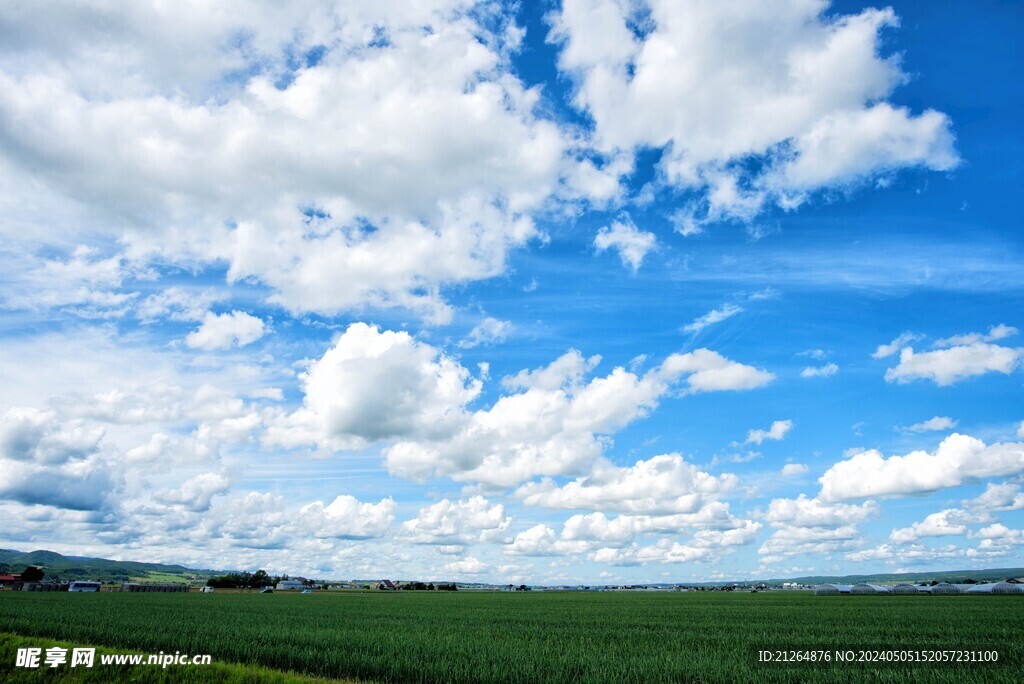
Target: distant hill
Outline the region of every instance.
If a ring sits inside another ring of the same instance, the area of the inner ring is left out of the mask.
[[[1000,581],[1012,578],[1024,578],[1024,568],[997,568],[995,569],[976,569],[941,571],[835,576],[812,576],[767,580],[768,584],[782,583],[783,581],[807,584],[836,583],[845,584],[868,583],[884,584],[893,583],[912,583],[936,581],[942,581],[955,583],[970,579],[981,581]]]
[[[141,580],[158,581],[187,581],[194,578],[205,578],[222,573],[218,571],[193,569],[184,566],[116,560],[78,556],[66,556],[49,550],[38,550],[29,552],[7,549],[0,549],[0,568],[5,572],[19,573],[27,566],[31,565],[43,569],[48,579],[73,580],[78,579],[116,581]]]

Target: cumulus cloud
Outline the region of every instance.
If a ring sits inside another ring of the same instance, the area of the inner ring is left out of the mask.
[[[786,525],[777,528],[758,550],[764,562],[769,563],[781,559],[804,554],[827,554],[842,550],[848,550],[857,546],[860,536],[855,525],[844,525],[837,527],[811,527]]]
[[[762,526],[758,522],[746,521],[736,529],[722,530],[702,530],[697,532],[692,539],[682,543],[665,538],[649,546],[632,545],[625,548],[604,547],[593,552],[589,558],[595,562],[618,566],[641,565],[652,563],[668,564],[712,560],[732,551],[737,547],[752,543],[756,538]]]
[[[783,439],[793,427],[793,420],[779,420],[773,422],[767,430],[763,429],[753,429],[748,432],[747,437],[744,443],[749,444],[753,443],[760,445],[766,440],[779,441]]]
[[[318,501],[302,507],[298,513],[298,519],[305,532],[319,538],[354,539],[366,539],[384,536],[390,528],[395,518],[396,505],[391,498],[386,498],[375,504],[362,502],[350,495],[339,495],[328,506]]]
[[[649,414],[662,397],[686,383],[682,393],[752,389],[771,382],[773,374],[725,358],[709,350],[669,355],[661,365],[641,375],[618,366],[608,376],[585,379],[600,357],[587,360],[574,349],[548,365],[504,378],[502,384],[513,393],[499,397],[490,407],[472,411],[468,405],[479,396],[483,383],[439,350],[403,332],[382,331],[363,323],[352,324],[330,349],[301,376],[304,395],[303,407],[290,413],[279,411],[264,435],[265,444],[292,447],[310,444],[329,450],[361,449],[376,441],[389,441],[383,452],[390,473],[415,480],[435,475],[508,487],[538,475],[578,475],[604,452],[604,437]]]
[[[977,514],[961,509],[947,509],[929,515],[923,520],[905,528],[895,529],[890,534],[889,541],[896,544],[910,543],[918,540],[923,537],[931,537],[957,535],[963,535],[967,533],[969,524],[987,521],[987,516]]]
[[[640,534],[680,534],[687,530],[700,529],[733,529],[743,525],[743,521],[738,520],[730,513],[728,504],[720,501],[707,501],[696,512],[661,515],[621,515],[611,518],[601,511],[574,515],[564,522],[560,540],[574,542],[578,541],[597,542],[606,545],[626,543]]]
[[[885,377],[888,382],[896,382],[901,384],[922,379],[931,380],[940,386],[948,386],[968,378],[994,372],[1007,375],[1015,371],[1024,357],[1024,348],[1012,348],[980,342],[976,342],[928,352],[916,353],[909,346],[900,350],[899,365],[886,371]]]
[[[437,436],[432,439],[400,440],[385,449],[385,458],[390,473],[419,480],[432,474],[500,486],[511,486],[539,475],[579,475],[604,452],[604,437],[651,413],[662,397],[682,385],[683,393],[755,389],[773,380],[773,374],[736,362],[703,348],[694,352],[669,355],[662,364],[641,375],[618,366],[605,376],[584,380],[595,359],[586,360],[574,349],[546,367],[522,372],[503,381],[506,388],[520,391],[500,397],[490,407],[466,414],[458,429],[449,437]]]
[[[165,319],[178,322],[202,321],[207,315],[211,306],[226,298],[226,294],[217,292],[211,289],[198,290],[173,285],[160,292],[148,296],[135,306],[135,315],[144,323],[151,323]]]
[[[1018,334],[1018,329],[1014,327],[1003,324],[999,324],[991,327],[987,333],[972,333],[957,335],[947,338],[937,340],[933,343],[933,347],[938,348],[945,348],[973,344],[980,342],[995,342]]]
[[[317,2],[253,12],[242,2],[187,9],[141,1],[130,8],[67,2],[0,11],[11,40],[0,51],[0,128],[20,141],[1,156],[8,185],[18,199],[10,218],[31,224],[47,220],[32,213],[41,201],[59,206],[69,225],[121,241],[129,259],[194,266],[227,263],[230,283],[249,278],[269,286],[272,300],[294,312],[334,313],[368,306],[405,306],[436,322],[451,317],[441,288],[501,274],[507,253],[540,235],[530,216],[553,197],[605,202],[617,194],[617,176],[601,165],[577,161],[574,136],[540,114],[540,88],[529,88],[511,72],[510,58],[523,34],[503,12],[473,13],[471,0],[439,0],[410,6]],[[53,41],[58,33],[77,38]]]
[[[464,407],[480,393],[481,384],[461,365],[430,345],[418,341],[406,332],[385,331],[363,323],[354,323],[348,327],[331,348],[302,374],[303,406],[294,412],[283,415],[268,430],[265,439],[268,444],[287,446],[318,444],[335,449],[362,448],[375,441],[405,437],[430,438],[449,434],[465,421]]]
[[[771,202],[791,209],[820,189],[850,186],[904,168],[950,169],[958,164],[948,117],[931,109],[918,114],[884,101],[905,79],[897,57],[882,57],[879,46],[882,31],[899,23],[891,9],[868,9],[853,15],[827,15],[825,3],[758,3],[746,5],[658,0],[630,4],[611,0],[568,0],[556,14],[550,38],[562,46],[558,65],[576,79],[575,105],[595,119],[594,144],[611,155],[650,146],[664,150],[659,166],[666,183],[701,193],[688,212],[688,233],[699,232],[701,222],[725,219],[751,220]]]
[[[801,494],[795,499],[773,499],[770,503],[764,519],[776,526],[811,527],[832,527],[863,522],[878,513],[880,507],[873,501],[868,501],[858,505],[827,502]]]
[[[497,344],[503,342],[514,329],[514,325],[509,321],[500,320],[492,317],[486,317],[470,331],[466,338],[458,344],[463,348],[471,348],[483,345]]]
[[[1024,509],[1024,495],[1019,484],[1004,482],[1002,483],[988,483],[983,493],[977,497],[963,502],[964,506],[971,508],[979,508],[985,510],[1000,511]]]
[[[200,512],[208,510],[214,496],[226,493],[230,487],[230,479],[218,473],[202,473],[184,482],[179,488],[163,490],[153,495],[156,500],[169,505],[177,505],[193,511]]]
[[[679,454],[667,454],[636,462],[633,466],[621,467],[606,462],[598,463],[590,474],[559,486],[550,479],[523,485],[514,495],[526,505],[550,508],[579,509],[651,514],[692,513],[699,511],[708,503],[738,486],[738,478],[733,474],[711,475],[688,463]]]
[[[691,323],[683,327],[684,332],[696,334],[702,331],[708,327],[732,317],[744,311],[743,307],[733,304],[727,304],[717,309],[713,309],[701,316],[697,318]]]
[[[446,499],[420,509],[416,518],[403,522],[398,532],[399,537],[414,543],[458,546],[481,542],[497,541],[503,538],[513,519],[505,515],[503,504],[490,504],[483,496],[475,496],[467,500],[453,501]]]
[[[59,309],[64,312],[87,319],[112,319],[125,315],[137,299],[138,292],[124,292],[121,285],[137,271],[120,255],[106,256],[95,248],[78,245],[64,258],[33,258],[27,255],[21,255],[22,262],[15,267],[5,264],[11,271],[6,277],[4,291],[0,296],[0,303],[9,308],[37,310],[44,309]],[[10,246],[16,245],[12,238]]]
[[[810,366],[802,369],[800,375],[803,378],[807,378],[830,377],[835,375],[839,370],[839,366],[833,362],[822,366]]]
[[[188,347],[206,350],[216,350],[245,346],[261,338],[265,331],[265,324],[261,319],[244,312],[235,310],[229,313],[217,314],[210,312],[206,313],[199,328],[186,336],[185,342]]]
[[[573,553],[582,553],[590,547],[587,543],[583,542],[559,540],[555,531],[550,527],[544,524],[538,524],[522,532],[516,534],[512,542],[505,547],[505,554],[515,556],[554,556]]]
[[[79,420],[66,420],[53,411],[16,407],[7,410],[0,421],[0,499],[82,511],[100,510],[108,505],[108,497],[113,493],[116,477],[108,461],[100,451],[100,441],[103,437],[103,430]]]
[[[807,473],[809,470],[808,466],[804,464],[794,463],[788,463],[781,469],[780,474],[784,477],[789,477],[801,475]]]
[[[892,342],[878,346],[871,356],[876,359],[887,358],[895,354],[912,342],[921,339],[922,336],[911,332],[904,332],[892,341]]]
[[[944,431],[952,429],[958,425],[958,421],[945,416],[936,416],[927,420],[903,428],[906,432],[917,433],[921,433],[935,431]]]
[[[663,365],[665,371],[672,374],[688,374],[687,381],[690,392],[723,391],[734,391],[755,389],[766,385],[776,378],[774,374],[757,368],[729,360],[716,352],[705,349],[699,349],[685,354],[676,354],[668,357]]]
[[[639,230],[632,222],[627,219],[613,222],[610,226],[606,226],[600,229],[594,240],[594,245],[597,251],[601,252],[611,249],[618,252],[623,265],[627,266],[635,273],[639,268],[644,258],[656,246],[656,236],[652,233]]]
[[[955,433],[944,439],[934,451],[914,451],[902,456],[886,457],[877,450],[863,451],[833,465],[819,480],[821,487],[820,498],[829,501],[878,496],[897,496],[928,492],[972,482],[980,478],[1011,475],[1024,472],[1024,443],[996,443],[988,445],[976,438]]]
[[[482,572],[488,568],[486,564],[479,560],[473,557],[467,557],[456,561],[449,563],[444,566],[445,571],[462,574],[477,574]]]

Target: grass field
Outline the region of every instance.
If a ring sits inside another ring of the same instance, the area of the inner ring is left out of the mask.
[[[378,681],[511,682],[575,681],[596,682],[709,682],[732,681],[779,682],[917,681],[1024,682],[1024,601],[1015,596],[815,596],[808,593],[540,593],[343,592],[327,594],[86,594],[5,592],[0,595],[0,632],[148,653],[161,651],[212,654],[215,663],[257,665],[278,671],[325,677]],[[754,650],[826,647],[998,649],[999,664],[910,666],[766,666],[755,663]],[[223,681],[214,672],[204,675],[192,668],[189,681]],[[13,657],[5,650],[0,679],[13,673]]]

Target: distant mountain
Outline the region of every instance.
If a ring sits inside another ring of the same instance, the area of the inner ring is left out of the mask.
[[[180,565],[172,565],[115,560],[80,556],[66,556],[49,550],[38,550],[29,552],[7,549],[0,549],[0,568],[5,572],[20,572],[26,567],[31,565],[43,569],[48,579],[72,580],[77,579],[107,580],[118,581],[137,580],[186,581],[193,578],[205,578],[222,573],[220,571],[193,569]]]

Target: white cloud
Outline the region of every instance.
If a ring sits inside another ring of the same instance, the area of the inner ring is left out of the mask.
[[[109,497],[114,493],[116,477],[105,455],[100,452],[100,442],[104,434],[103,430],[80,420],[66,420],[53,411],[45,411],[29,408],[9,408],[0,420],[0,499],[83,511],[102,509],[107,506]]]
[[[87,319],[104,319],[117,318],[126,314],[138,296],[137,292],[122,291],[123,282],[135,274],[133,268],[120,255],[104,256],[95,248],[77,245],[66,258],[39,258],[24,254],[4,254],[4,268],[10,272],[6,276],[0,302],[6,308],[38,310],[52,308]],[[12,235],[9,249],[16,244],[14,240],[21,236]]]
[[[895,543],[910,543],[918,540],[923,537],[931,537],[957,535],[965,535],[968,530],[968,525],[974,523],[985,522],[987,516],[980,516],[961,509],[947,509],[926,516],[924,520],[917,522],[906,528],[895,529],[890,533],[889,541]]]
[[[744,311],[743,307],[733,304],[725,304],[721,308],[713,309],[705,314],[697,318],[691,323],[683,327],[684,332],[696,334],[708,327],[732,317]]]
[[[943,416],[936,416],[932,418],[909,426],[903,430],[913,433],[920,433],[934,431],[946,431],[956,427],[959,421]]]
[[[403,437],[426,438],[447,436],[467,419],[463,408],[480,393],[481,382],[473,379],[465,368],[430,345],[418,341],[406,332],[384,331],[364,323],[353,323],[321,358],[313,362],[301,377],[304,399],[302,408],[283,416],[267,431],[267,444],[289,446],[311,443],[334,449],[362,448],[375,441]]]
[[[516,535],[511,543],[505,546],[505,554],[515,556],[553,556],[584,552],[589,546],[586,542],[564,541],[559,540],[554,530],[545,524],[538,524]]]
[[[781,469],[780,474],[784,477],[789,477],[801,475],[806,473],[810,470],[805,464],[793,463],[788,463]]]
[[[265,325],[262,319],[238,310],[217,315],[211,312],[206,313],[199,328],[186,336],[185,342],[188,347],[206,350],[215,350],[246,346],[262,337],[265,331]]]
[[[835,375],[839,370],[839,366],[833,362],[825,365],[816,367],[813,366],[802,368],[800,375],[803,378],[830,377]]]
[[[944,439],[935,451],[915,451],[902,456],[886,457],[876,450],[863,451],[833,465],[819,480],[822,486],[820,498],[830,501],[867,497],[908,495],[957,486],[985,477],[1004,476],[1024,472],[1024,443],[996,443],[989,445],[973,437],[954,433]]]
[[[702,530],[696,533],[693,538],[683,543],[663,539],[652,545],[644,546],[632,545],[625,548],[606,547],[598,549],[588,557],[595,562],[619,566],[640,565],[651,563],[681,563],[716,559],[723,554],[734,551],[736,547],[752,543],[756,538],[761,528],[761,523],[746,521],[740,527],[728,530]]]
[[[667,454],[640,461],[629,467],[619,467],[607,462],[598,463],[590,474],[559,486],[550,480],[529,483],[519,488],[514,495],[525,505],[550,508],[583,509],[639,514],[695,513],[720,496],[738,487],[738,479],[733,474],[711,475],[688,463],[679,454]]]
[[[609,225],[600,229],[594,240],[594,245],[599,252],[611,249],[618,251],[622,264],[627,266],[635,273],[639,268],[644,258],[656,246],[656,238],[654,234],[637,229],[629,219],[616,221]]]
[[[1019,485],[1012,483],[1006,482],[1002,483],[988,483],[983,493],[974,499],[962,502],[964,506],[971,508],[980,508],[984,510],[1000,511],[1024,509],[1024,493]]]
[[[721,391],[734,391],[755,389],[766,385],[776,378],[773,373],[732,361],[711,350],[699,349],[685,354],[675,354],[667,358],[663,366],[664,371],[671,374],[689,374],[687,381],[690,392]]]
[[[867,501],[859,505],[824,502],[816,498],[808,498],[802,494],[795,499],[772,499],[764,519],[776,526],[811,527],[834,527],[862,522],[878,513],[880,507],[873,501]]]
[[[154,495],[155,499],[165,504],[181,506],[189,510],[200,512],[208,510],[213,497],[227,492],[230,487],[230,480],[222,475],[215,473],[203,473],[186,481],[177,489],[162,490]]]
[[[857,545],[860,536],[855,525],[845,525],[837,527],[810,527],[786,525],[778,527],[758,550],[759,554],[765,557],[765,561],[805,554],[815,554],[822,555],[853,548]]]
[[[473,328],[464,340],[458,344],[463,348],[471,348],[483,345],[497,344],[503,342],[514,329],[513,324],[509,321],[500,320],[492,317],[487,317]]]
[[[477,574],[482,572],[488,568],[486,564],[479,560],[473,557],[467,557],[465,558],[445,565],[444,570],[451,572],[463,574]]]
[[[892,561],[897,559],[901,562],[909,564],[919,564],[934,563],[956,559],[962,559],[966,556],[970,557],[970,551],[955,545],[948,545],[940,547],[934,547],[919,543],[897,545],[885,543],[879,546],[845,554],[846,559],[857,562],[876,560]]]
[[[339,495],[328,506],[319,501],[303,506],[298,513],[298,519],[305,532],[318,538],[361,539],[380,537],[386,534],[394,521],[396,506],[392,499],[386,498],[375,504],[362,502],[349,495]]]
[[[765,385],[775,377],[770,373],[726,359],[715,352],[703,349],[688,353],[671,355],[659,366],[641,375],[617,367],[608,376],[582,379],[595,360],[585,361],[579,352],[571,351],[545,368],[522,372],[504,380],[505,387],[522,391],[501,397],[488,408],[465,414],[458,430],[451,435],[398,441],[384,450],[390,473],[419,480],[433,474],[499,486],[511,486],[539,475],[579,475],[604,452],[604,437],[651,413],[661,398],[685,380],[688,393],[751,389]]]
[[[754,3],[740,6],[709,2],[567,0],[555,15],[551,39],[562,45],[559,66],[576,78],[575,106],[594,117],[596,146],[610,153],[648,147],[664,148],[660,169],[668,184],[702,191],[702,201],[690,209],[690,233],[699,232],[700,223],[727,218],[751,220],[770,202],[789,208],[803,203],[808,195],[823,188],[846,187],[908,166],[945,170],[958,164],[948,117],[929,109],[918,115],[884,101],[905,79],[897,58],[880,56],[881,31],[898,23],[892,9],[867,9],[856,15],[827,15],[825,3]],[[739,163],[753,158],[764,163],[759,167]],[[642,26],[642,37],[628,26]]]
[[[947,386],[971,377],[996,372],[1007,375],[1015,371],[1024,357],[1024,348],[1012,348],[978,342],[928,352],[916,353],[909,347],[903,348],[900,353],[899,365],[887,370],[885,377],[888,382],[896,382],[901,384],[921,379],[929,379],[941,386]]]
[[[933,347],[938,348],[945,348],[973,344],[980,342],[992,342],[1001,340],[1018,334],[1018,329],[1004,324],[998,324],[990,328],[988,333],[972,333],[954,336],[938,340],[933,343]]]
[[[779,420],[773,421],[769,429],[753,429],[748,432],[745,444],[762,444],[765,440],[778,441],[782,440],[793,427],[793,420]]]
[[[457,546],[481,542],[497,541],[502,538],[512,522],[512,518],[505,516],[503,504],[493,505],[481,496],[475,496],[467,500],[453,501],[446,499],[420,509],[416,518],[403,522],[398,532],[399,537],[414,543]]]
[[[226,298],[226,295],[209,289],[200,291],[196,291],[188,288],[175,286],[166,289],[158,293],[150,295],[138,303],[135,309],[136,316],[144,323],[151,323],[164,318],[174,321],[201,321],[207,314],[212,305]]]
[[[33,209],[43,203],[56,206],[71,234],[98,234],[123,242],[129,259],[191,266],[227,263],[229,282],[252,278],[270,287],[272,300],[292,311],[333,313],[370,306],[404,306],[438,322],[451,316],[440,288],[501,274],[507,253],[540,235],[530,215],[555,196],[604,202],[614,197],[621,163],[608,169],[576,160],[575,137],[541,115],[539,88],[529,88],[512,73],[509,58],[523,37],[505,12],[472,13],[473,1],[441,1],[417,5],[311,2],[254,11],[242,2],[187,8],[140,1],[130,8],[62,2],[0,11],[10,40],[0,52],[0,127],[20,140],[2,155],[12,225],[46,223]],[[58,33],[77,38],[57,42]]]
[[[1000,523],[995,523],[979,530],[977,536],[983,539],[990,540],[1009,540],[1019,542],[1024,541],[1024,531],[1021,530],[1011,529]]]
[[[871,354],[872,358],[878,359],[887,358],[898,352],[912,342],[921,339],[920,335],[909,332],[904,332],[888,344],[881,345]]]
[[[1021,439],[1024,439],[1024,421],[1022,421],[1018,427],[1017,430],[1017,437]]]
[[[642,534],[679,534],[686,530],[699,529],[733,529],[744,524],[730,514],[728,504],[717,501],[703,502],[701,508],[692,513],[678,513],[666,515],[621,515],[611,518],[601,511],[571,516],[563,525],[561,540],[569,542],[598,542],[602,544],[623,544]]]

